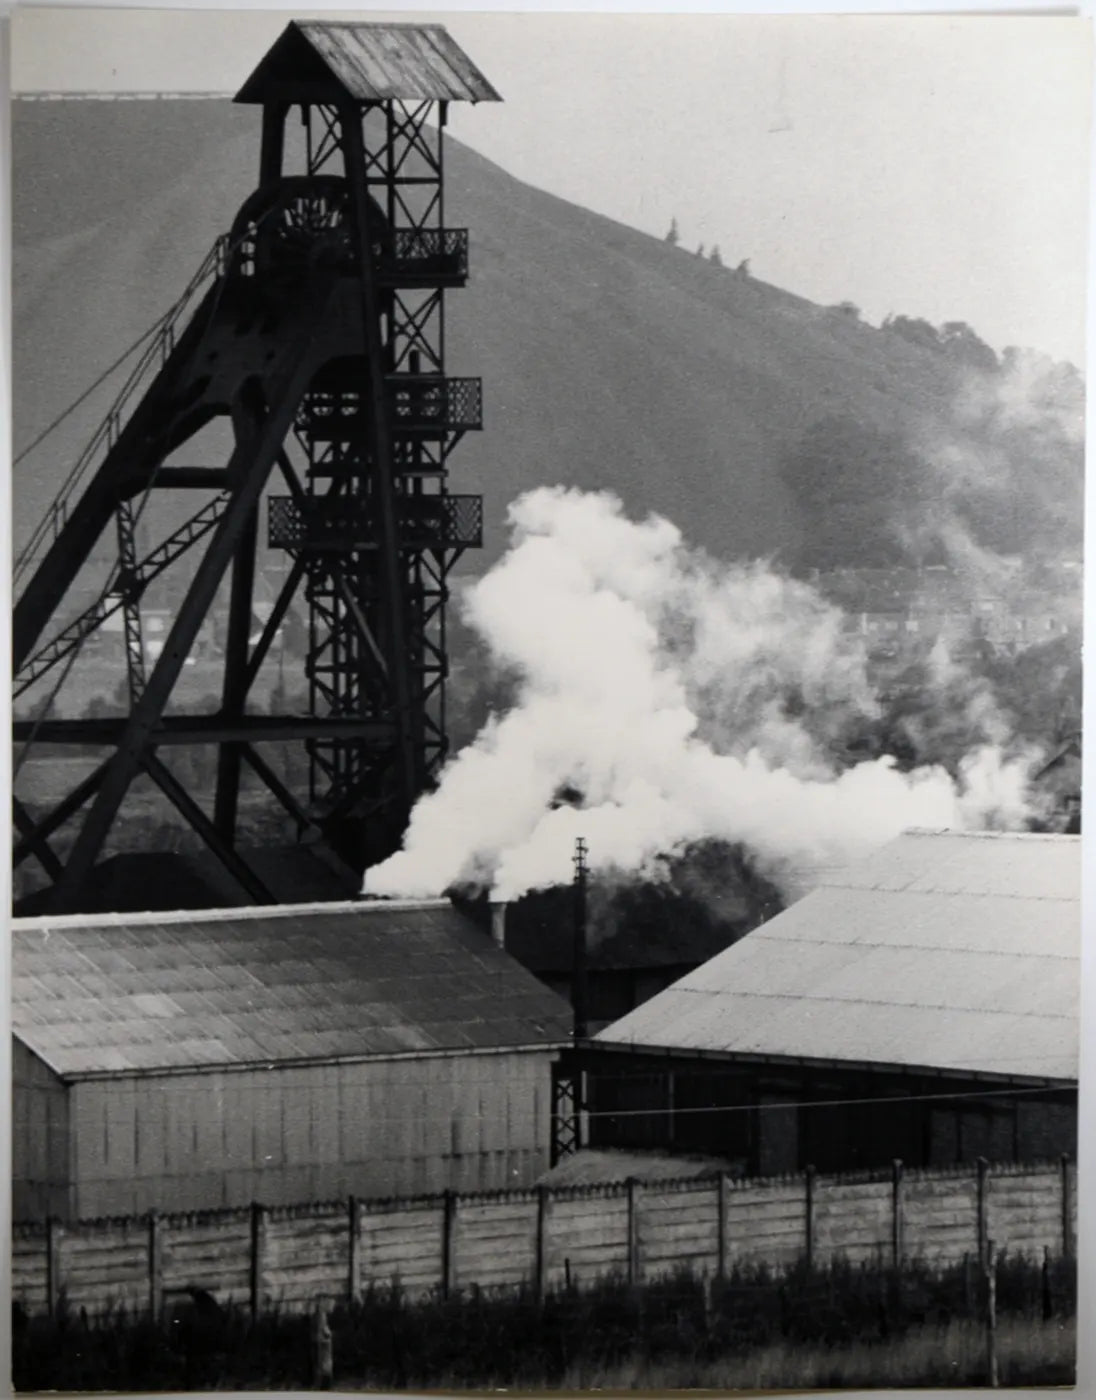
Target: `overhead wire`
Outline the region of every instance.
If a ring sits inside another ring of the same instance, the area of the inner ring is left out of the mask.
[[[120,354],[90,385],[59,414],[28,444],[13,457],[13,466],[18,465],[40,445],[78,408],[146,341],[157,334],[175,313],[177,305],[164,313]]]
[[[925,1102],[982,1100],[992,1098],[1011,1098],[1030,1094],[1076,1093],[1076,1088],[1067,1086],[1018,1086],[993,1090],[979,1090],[907,1095],[875,1095],[847,1098],[765,1102],[745,1104],[686,1107],[674,1105],[637,1109],[574,1110],[571,1114],[553,1114],[556,1118],[577,1116],[590,1117],[661,1117],[700,1113],[708,1114],[776,1110],[787,1111],[792,1110],[887,1104],[909,1104]]]
[[[133,354],[136,349],[151,338],[161,337],[181,314],[187,303],[195,294],[210,270],[216,267],[217,242],[200,264],[199,270],[168,309],[125,351],[99,377],[14,459],[17,464],[32,451]],[[17,559],[14,571],[16,583],[34,561],[34,553],[41,541],[50,520],[71,493],[88,464],[87,447],[67,475],[46,513]],[[143,362],[134,369],[108,414],[91,437],[92,445],[101,437],[120,404],[130,397],[148,365]]]

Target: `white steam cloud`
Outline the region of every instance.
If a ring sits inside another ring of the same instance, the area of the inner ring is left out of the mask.
[[[1034,352],[1011,350],[996,373],[968,371],[946,414],[922,425],[917,445],[929,472],[930,489],[911,519],[898,523],[905,544],[924,549],[935,543],[967,585],[1022,600],[1028,584],[1025,562],[1079,555],[1082,508],[1085,386],[1078,369]],[[998,535],[997,545],[978,544],[971,520],[980,516]],[[1013,538],[1007,548],[1001,544],[1002,531]]]
[[[841,614],[805,585],[778,576],[763,565],[726,566],[684,546],[678,529],[662,518],[629,521],[616,497],[557,488],[533,490],[510,506],[513,545],[501,561],[466,592],[465,616],[487,641],[496,662],[519,676],[516,702],[447,765],[437,790],[416,804],[402,850],[365,874],[364,891],[375,896],[428,897],[454,886],[486,887],[499,900],[569,880],[575,837],[588,840],[592,869],[655,876],[667,856],[707,837],[743,844],[789,895],[808,886],[812,869],[856,858],[909,827],[972,828],[1019,825],[1027,814],[1028,756],[1007,754],[996,720],[974,742],[955,779],[936,766],[902,774],[889,757],[840,769],[833,757],[833,737],[878,713],[862,654],[843,629]]]

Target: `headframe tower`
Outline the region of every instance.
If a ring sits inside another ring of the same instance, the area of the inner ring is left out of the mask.
[[[103,761],[46,814],[16,802],[16,860],[37,858],[51,880],[50,907],[74,910],[135,777],[150,777],[233,877],[259,902],[272,897],[239,853],[240,776],[246,765],[301,827],[317,830],[344,861],[360,869],[397,847],[414,800],[429,786],[445,756],[445,610],[448,574],[463,550],[481,543],[481,500],[448,491],[448,458],[465,433],[482,426],[480,381],[446,375],[445,293],[466,283],[468,232],[445,224],[443,132],[449,102],[497,100],[499,96],[440,25],[291,22],[236,96],[263,114],[259,182],[187,291],[194,314],[165,317],[145,357],[145,384],[133,377],[16,566],[26,580],[14,612],[14,672],[17,697],[75,661],[83,644],[111,615],[124,617],[129,705],[122,719],[55,718],[44,712],[14,724],[15,743],[99,745]],[[295,598],[306,604],[308,713],[256,715],[248,707],[252,685]],[[181,715],[172,700],[183,667],[226,579],[230,596],[217,712]],[[164,645],[152,664],[142,641],[140,599],[152,579],[187,551],[196,561]],[[158,751],[190,744],[216,744],[217,767],[210,811]],[[257,553],[264,527],[269,548],[286,551],[287,563],[275,603],[257,637],[252,622]],[[167,493],[202,504],[152,548],[143,548],[137,524],[148,501]],[[108,584],[74,617],[62,607],[81,567],[114,529]],[[303,743],[308,751],[309,792],[292,793],[261,752],[268,741]],[[231,428],[223,460],[182,463],[178,455],[218,418]],[[68,821],[77,829],[63,858],[50,842]]]

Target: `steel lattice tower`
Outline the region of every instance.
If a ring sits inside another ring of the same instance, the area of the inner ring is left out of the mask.
[[[99,743],[109,752],[95,770],[43,818],[16,802],[16,860],[36,856],[52,880],[52,906],[74,909],[133,779],[146,773],[256,901],[271,897],[240,856],[237,835],[241,771],[245,763],[301,826],[319,827],[334,850],[359,869],[396,848],[415,798],[429,786],[446,754],[444,698],[446,577],[463,550],[481,543],[481,500],[447,490],[449,456],[466,431],[481,427],[481,383],[445,374],[445,292],[465,284],[468,266],[468,231],[444,226],[443,133],[450,100],[498,100],[495,92],[439,25],[291,22],[235,99],[263,109],[259,182],[141,361],[151,380],[130,412],[137,371],[23,559],[27,582],[14,611],[15,694],[71,660],[108,615],[123,613],[130,701],[124,720],[33,719],[15,723],[16,742]],[[250,690],[295,597],[307,603],[308,715],[249,714]],[[188,716],[168,711],[181,670],[226,576],[230,587],[220,707],[214,715]],[[149,669],[141,634],[140,597],[154,577],[189,549],[200,555],[162,651]],[[218,744],[217,774],[211,814],[156,754],[162,745]],[[96,603],[58,627],[63,600],[82,564],[113,528],[117,552],[108,583]],[[189,491],[210,499],[143,555],[135,525],[153,494]],[[265,499],[268,546],[288,553],[288,570],[260,635],[251,636],[253,593]],[[257,747],[268,740],[302,742],[309,753],[309,793],[291,793]],[[232,427],[226,462],[177,465],[172,455],[217,417]],[[49,846],[54,832],[78,817],[79,829],[64,861]],[[275,473],[284,493],[265,494]]]

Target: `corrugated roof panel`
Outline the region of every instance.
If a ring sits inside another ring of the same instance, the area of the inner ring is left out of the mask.
[[[1079,895],[1080,867],[1077,858],[1057,835],[1025,833],[968,833],[919,831],[906,833],[899,839],[902,844],[892,843],[865,861],[834,876],[825,883],[850,888],[908,889],[929,892],[980,894],[1026,898],[1076,899]]]
[[[468,1048],[503,1048],[512,1043],[511,1026],[522,1023],[523,1044],[562,1044],[569,1038],[569,1009],[450,905],[436,901],[411,908],[378,904],[341,905],[337,912],[254,911],[245,916],[125,921],[124,917],[15,921],[12,938],[14,1032],[62,1076],[104,1071],[187,1067]],[[140,972],[125,956],[136,938],[140,941]],[[168,967],[162,978],[154,971],[160,950]]]
[[[907,892],[917,895],[896,903],[891,920],[879,920],[879,890],[855,888],[821,888],[812,893],[812,904],[801,912],[799,903],[749,936],[754,939],[770,938],[785,943],[831,943],[932,948],[962,948],[989,954],[1021,955],[1031,950],[1033,937],[1038,937],[1040,956],[1074,958],[1080,928],[1069,918],[1062,919],[1060,901],[1042,901],[1037,908],[1028,900],[1006,898],[994,900],[991,912],[983,902],[992,896]]]
[[[917,834],[899,838],[856,869],[841,873],[779,916],[600,1033],[601,1040],[641,1046],[906,1065],[1059,1078],[1076,1078],[1079,1040],[1080,840],[1065,836]]]

